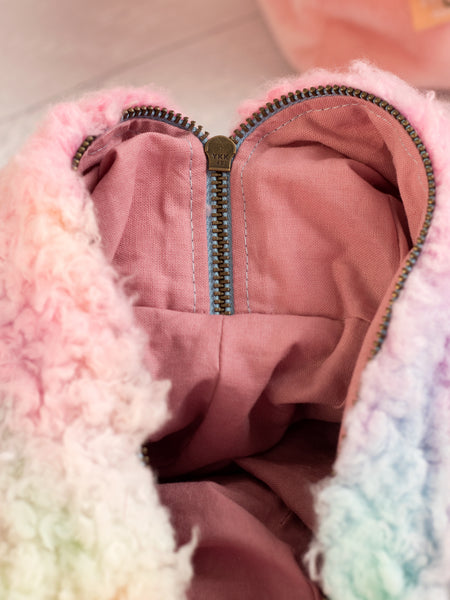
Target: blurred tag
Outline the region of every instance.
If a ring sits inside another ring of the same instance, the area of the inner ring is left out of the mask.
[[[410,4],[414,28],[414,29],[419,30],[428,29],[446,22],[450,22],[450,0],[410,0]]]

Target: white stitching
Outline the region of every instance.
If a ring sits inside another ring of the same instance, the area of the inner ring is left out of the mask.
[[[193,292],[193,312],[196,313],[196,291],[195,268],[195,262],[194,239],[193,212],[193,191],[192,172],[193,150],[191,140],[187,139],[190,147],[189,179],[190,185],[190,212],[191,234],[192,261],[192,270]]]
[[[247,240],[247,229],[246,206],[246,200],[244,191],[243,180],[243,171],[250,157],[247,160],[247,161],[241,171],[241,187],[243,199],[243,206],[244,228],[244,242],[246,258],[245,283],[247,308],[249,313],[251,312],[250,304],[249,299],[249,287],[248,283],[249,269],[249,258]]]
[[[419,163],[408,150],[402,139],[400,135],[399,134],[398,138],[403,148],[407,154],[408,154],[415,164],[419,166]],[[368,109],[369,111],[370,112],[390,125],[390,121],[381,115],[377,114],[374,110]],[[420,186],[425,193],[427,193],[427,191],[419,175],[419,173],[418,172],[416,176]]]
[[[89,148],[87,150],[87,154],[89,155],[93,155],[103,150],[109,146],[109,140],[108,143],[105,144],[99,148],[98,148],[94,150]]]
[[[392,125],[390,121],[370,108],[360,103],[362,102],[354,102],[352,103],[342,104],[320,109],[312,109],[293,117],[267,133],[257,141],[242,168],[240,177],[241,181],[241,188],[243,199],[244,233],[244,241],[246,257],[246,274],[245,278],[246,294],[248,312],[251,312],[249,298],[249,288],[248,284],[249,278],[249,262],[248,255],[247,232],[246,205],[246,201],[243,182],[243,172],[253,154],[260,143],[268,136],[282,128],[297,119],[313,112],[324,112],[329,110],[342,108],[352,106],[363,106],[367,110],[390,125]],[[397,136],[397,137],[405,151],[418,166],[419,162],[410,154],[400,135]],[[418,173],[417,178],[420,186],[425,193],[426,190]]]

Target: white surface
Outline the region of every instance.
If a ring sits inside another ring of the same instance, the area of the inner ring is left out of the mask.
[[[192,0],[185,2],[174,0],[78,0],[72,3],[65,0],[19,0],[12,2],[0,1],[0,54],[3,63],[0,93],[0,166],[17,150],[50,105],[62,99],[75,98],[86,91],[116,85],[154,85],[165,90],[183,112],[213,133],[229,134],[236,123],[236,107],[243,100],[256,94],[265,81],[291,74],[291,70],[274,44],[258,10],[256,0]]]

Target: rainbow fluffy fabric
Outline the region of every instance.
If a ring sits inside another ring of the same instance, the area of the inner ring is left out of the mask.
[[[99,135],[117,123],[124,108],[144,104],[163,105],[163,99],[148,89],[116,89],[53,108],[36,133],[0,173],[0,599],[10,600],[180,600],[188,594],[195,540],[178,550],[168,511],[159,500],[155,477],[139,458],[140,443],[167,420],[167,382],[155,382],[145,366],[146,337],[133,318],[133,300],[126,296],[122,280],[104,257],[93,204],[81,178],[71,168],[72,158],[86,135]],[[388,334],[380,352],[367,365],[362,375],[357,402],[345,415],[345,431],[332,477],[321,483],[315,491],[318,528],[306,558],[311,574],[331,600],[447,600],[450,596],[450,110],[431,93],[423,95],[391,75],[359,62],[346,72],[314,71],[294,80],[279,82],[265,100],[290,90],[335,82],[379,94],[402,111],[420,134],[431,156],[437,185],[435,214],[423,250],[394,308]],[[261,99],[241,107],[246,116],[262,104]]]

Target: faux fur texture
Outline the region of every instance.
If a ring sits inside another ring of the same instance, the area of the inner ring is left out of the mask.
[[[167,416],[166,401],[168,382],[154,383],[143,365],[147,338],[135,327],[130,299],[126,298],[119,279],[102,254],[93,206],[78,176],[70,168],[72,156],[85,136],[99,133],[116,123],[124,106],[139,103],[161,103],[161,98],[145,91],[116,90],[110,93],[92,96],[77,104],[57,106],[23,150],[1,174],[0,196],[0,599],[17,600],[139,600],[183,598],[191,577],[190,546],[177,552],[167,511],[160,505],[152,476],[137,454],[141,443]]]
[[[177,600],[184,597],[191,575],[192,544],[177,553],[167,511],[160,505],[152,475],[140,462],[137,451],[142,440],[167,418],[165,399],[167,383],[154,383],[143,365],[147,339],[134,323],[131,299],[125,297],[122,284],[102,253],[93,205],[79,177],[70,168],[71,159],[84,136],[101,133],[117,122],[124,106],[163,103],[148,90],[116,90],[55,108],[21,153],[0,174],[0,186],[0,598],[11,600]],[[388,335],[380,353],[365,367],[357,404],[346,416],[347,437],[343,440],[334,475],[317,490],[318,533],[308,555],[309,566],[331,600],[443,600],[450,597],[450,265],[448,257],[450,234],[450,124],[448,109],[429,94],[423,96],[393,76],[360,63],[343,73],[318,71],[276,85],[265,98],[269,99],[296,88],[338,83],[370,91],[392,102],[413,124],[430,152],[438,187],[435,215],[422,253],[394,309]],[[247,116],[265,100],[244,103],[240,113]]]
[[[355,63],[349,72],[314,71],[296,80],[280,82],[266,97],[265,101],[293,89],[336,83],[366,90],[386,99],[403,113],[418,132],[430,154],[437,184],[436,207],[432,225],[420,257],[400,297],[395,303],[387,338],[378,356],[367,365],[362,377],[358,403],[347,415],[345,426],[348,434],[343,442],[335,468],[336,475],[317,489],[318,532],[307,557],[312,576],[320,581],[325,592],[332,600],[447,600],[450,596],[450,270],[449,252],[450,232],[450,125],[448,107],[435,100],[433,93],[422,95],[393,75],[380,71],[364,63]],[[245,104],[241,112],[248,114],[265,100]],[[318,571],[319,556],[324,564]]]

